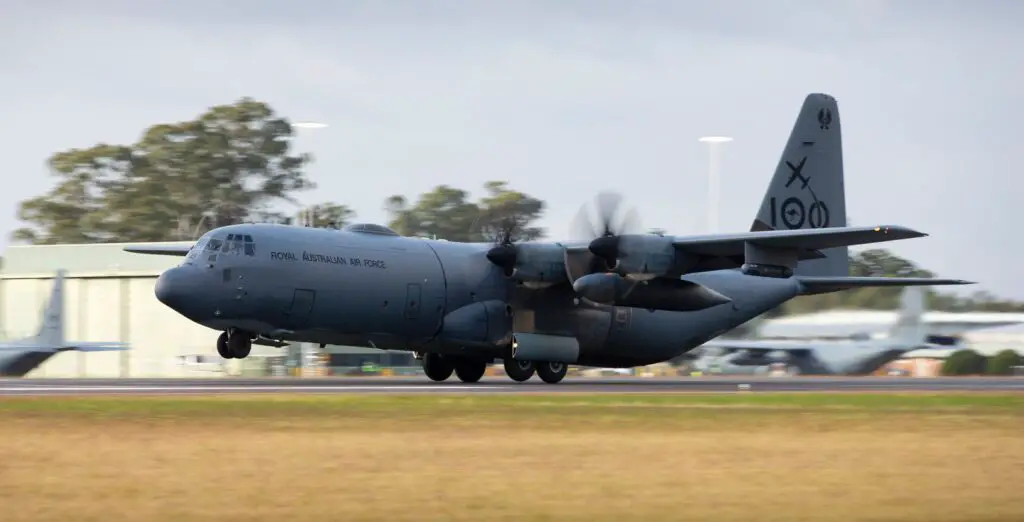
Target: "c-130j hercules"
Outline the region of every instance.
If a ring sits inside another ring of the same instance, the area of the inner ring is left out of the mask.
[[[846,227],[841,130],[837,101],[828,94],[807,95],[750,232],[691,236],[666,236],[638,233],[612,226],[614,207],[600,206],[601,221],[590,240],[519,242],[465,243],[400,236],[384,226],[361,224],[338,230],[263,224],[237,224],[212,230],[190,246],[126,246],[129,252],[184,256],[183,263],[162,273],[155,285],[157,299],[192,321],[221,332],[216,349],[225,358],[246,358],[253,343],[277,346],[292,341],[414,351],[430,380],[443,381],[455,373],[462,382],[478,382],[489,363],[501,358],[509,378],[523,383],[537,373],[547,384],[562,381],[569,365],[608,367],[642,366],[672,359],[797,296],[863,287],[970,284],[962,280],[849,276],[847,246],[921,237],[925,234],[899,226]]]

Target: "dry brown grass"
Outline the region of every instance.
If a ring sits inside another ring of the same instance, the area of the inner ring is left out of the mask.
[[[997,408],[961,402],[952,407],[868,406],[853,401],[833,409],[826,404],[751,404],[668,398],[590,401],[585,398],[466,399],[423,397],[399,401],[378,397],[325,399],[228,397],[219,399],[94,398],[8,399],[0,402],[0,521],[319,521],[534,520],[639,521],[643,520],[822,521],[884,520],[967,521],[1024,520],[1020,488],[1024,480],[1024,410],[1020,401]]]

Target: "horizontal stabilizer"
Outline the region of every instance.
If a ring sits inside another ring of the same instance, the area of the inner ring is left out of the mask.
[[[878,287],[959,285],[974,284],[974,282],[955,279],[884,277],[869,277],[839,276],[834,277],[802,276],[797,276],[797,280],[801,283],[803,290],[800,295],[809,295],[827,293],[857,288]]]
[[[178,256],[186,256],[193,245],[137,245],[124,247],[123,250],[128,252],[155,255]]]
[[[818,256],[800,256],[804,258],[820,257],[820,250],[831,248],[884,242],[922,237],[928,235],[905,227],[895,226],[877,226],[873,227],[842,227],[815,229],[779,230],[698,236],[681,237],[674,240],[672,245],[681,250],[699,255],[727,257],[744,255],[745,244],[750,243],[762,248],[786,250],[811,251],[816,252]]]
[[[27,352],[54,353],[69,351],[94,352],[107,351],[119,351],[129,349],[128,343],[112,342],[83,342],[81,343],[72,343],[59,346],[50,345],[39,343],[20,343],[9,346],[0,345],[0,351],[9,350]]]
[[[73,342],[61,348],[62,351],[77,351],[88,352],[111,351],[118,351],[130,349],[128,343],[116,342]]]

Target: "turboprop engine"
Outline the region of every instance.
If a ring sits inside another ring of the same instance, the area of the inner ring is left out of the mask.
[[[711,289],[693,282],[677,279],[655,279],[647,281],[632,281],[613,273],[593,273],[579,278],[574,282],[573,287],[577,294],[596,303],[656,310],[677,311],[698,311],[731,302],[729,298]]]

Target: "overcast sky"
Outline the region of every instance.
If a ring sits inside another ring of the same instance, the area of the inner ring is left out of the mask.
[[[1020,132],[1024,86],[1024,2],[723,0],[708,2],[624,0],[528,1],[247,0],[243,2],[102,0],[90,1],[0,0],[0,143],[5,144],[0,224],[6,246],[19,201],[46,192],[52,183],[43,161],[54,151],[106,142],[131,143],[151,124],[192,118],[209,106],[251,96],[268,102],[285,117],[325,121],[329,128],[303,132],[299,144],[318,158],[309,171],[319,191],[302,196],[307,202],[333,200],[350,205],[364,221],[384,222],[383,200],[397,191],[412,197],[442,182],[478,192],[486,179],[508,179],[513,187],[548,201],[550,207],[541,223],[553,236],[566,237],[571,216],[599,190],[616,189],[640,210],[644,225],[682,234],[706,231],[708,151],[696,138],[712,133],[735,136],[723,158],[720,228],[728,232],[748,230],[805,94],[824,91],[837,97],[842,112],[848,213],[853,224],[902,224],[932,235],[888,246],[941,276],[972,279],[996,295],[1024,299],[1022,237],[1013,231],[1022,192]]]

